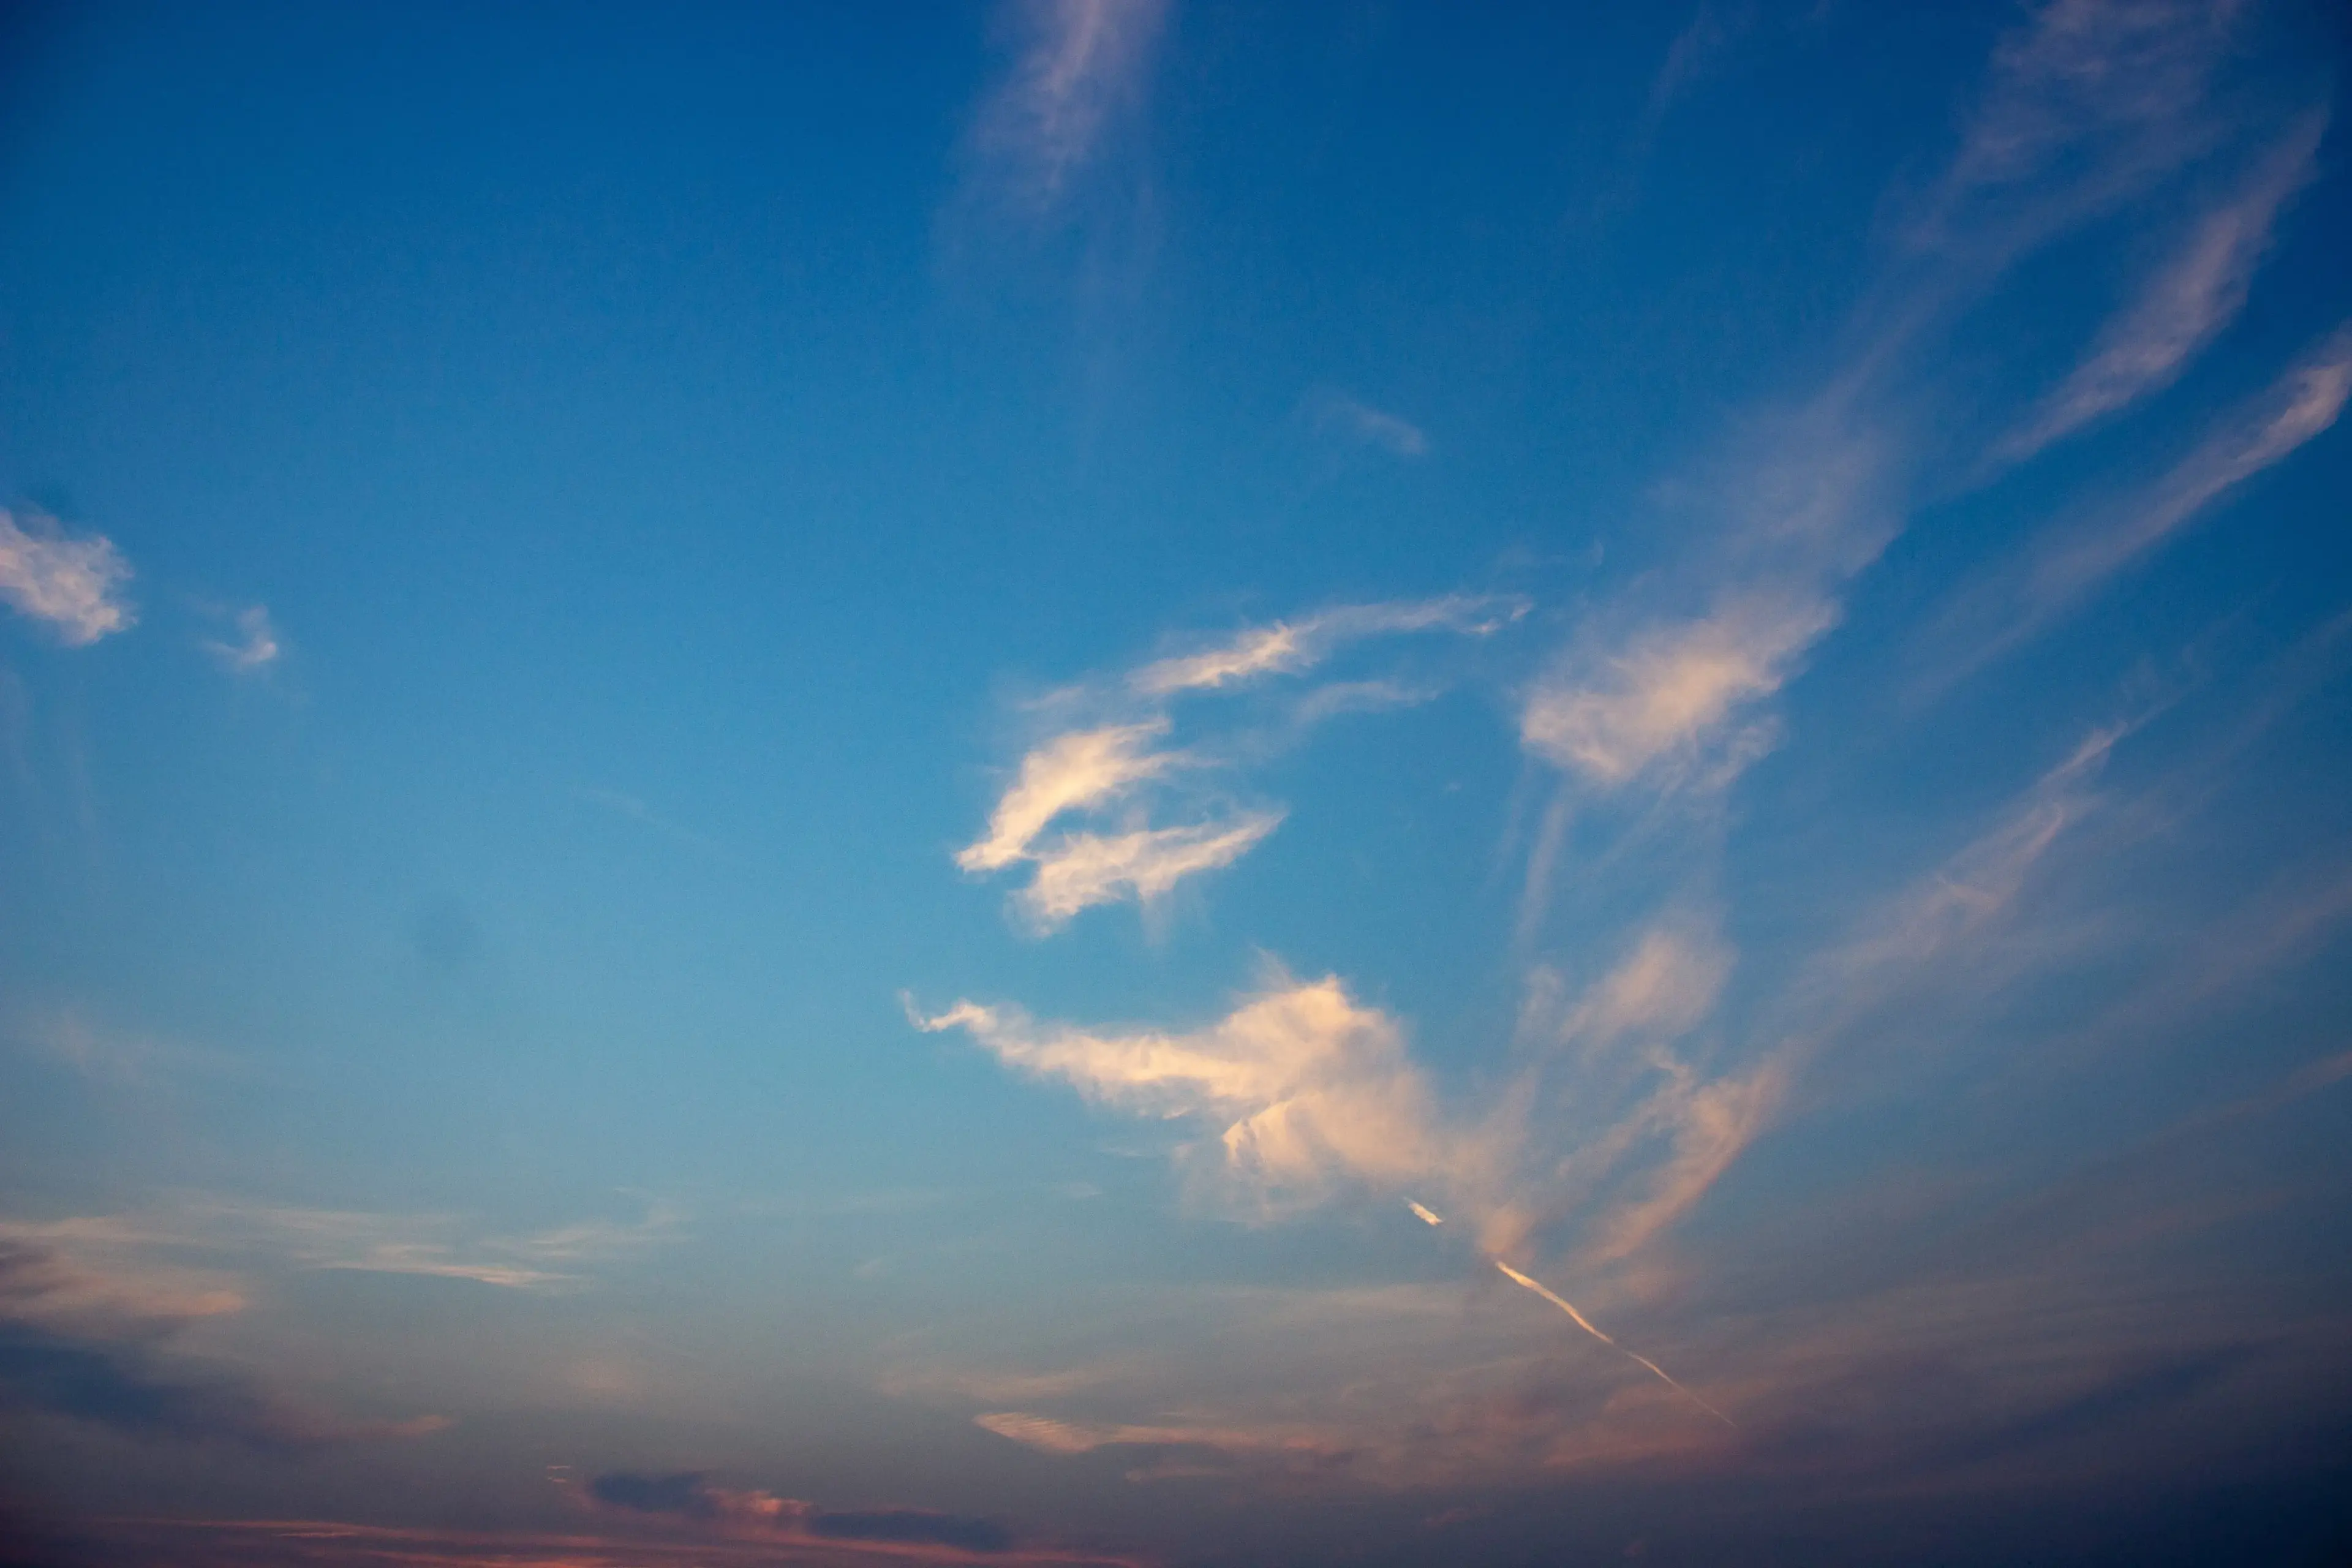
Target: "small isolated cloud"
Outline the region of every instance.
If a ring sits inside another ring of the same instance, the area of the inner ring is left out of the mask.
[[[972,132],[971,147],[977,160],[975,181],[994,202],[1024,217],[1039,218],[1062,204],[1083,172],[1096,160],[1113,123],[1138,104],[1166,9],[1163,0],[1015,0],[1009,13],[1027,39],[1011,73],[983,105]]]
[[[28,512],[21,519],[0,508],[0,595],[23,615],[48,625],[68,646],[84,647],[134,625],[135,616],[122,593],[131,570],[111,541],[100,534],[79,538],[68,535],[52,517]]]
[[[2327,114],[2320,110],[2304,116],[2258,165],[2238,192],[2202,216],[2183,248],[2151,279],[2140,296],[2104,330],[2091,353],[1995,453],[2005,460],[2021,459],[2076,430],[2168,386],[2243,308],[2254,269],[2270,246],[2276,217],[2286,202],[2311,179]]]
[[[278,660],[284,650],[266,606],[257,605],[237,612],[234,617],[238,635],[236,642],[210,639],[200,645],[226,668],[239,674],[261,670]]]
[[[1407,420],[1338,391],[1325,390],[1308,399],[1308,414],[1318,428],[1358,444],[1381,449],[1399,458],[1415,458],[1427,456],[1432,447],[1424,431]]]

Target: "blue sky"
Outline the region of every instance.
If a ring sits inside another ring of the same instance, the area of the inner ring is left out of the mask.
[[[1458,8],[1014,0],[971,7],[25,7],[0,34],[0,1522],[41,1563],[1016,1563],[2329,1562],[2350,1542],[2352,692],[2352,276],[2340,9],[2315,1]]]

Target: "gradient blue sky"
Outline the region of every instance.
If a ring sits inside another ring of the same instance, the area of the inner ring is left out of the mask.
[[[1018,0],[961,7],[32,5],[0,17],[0,1520],[27,1563],[1162,1563],[2336,1562],[2352,1545],[2352,183],[2340,110],[2352,24],[2326,0],[1493,7]]]

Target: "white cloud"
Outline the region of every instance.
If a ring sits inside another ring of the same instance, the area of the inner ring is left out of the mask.
[[[986,832],[954,856],[959,868],[980,874],[1031,863],[1033,879],[1013,896],[1014,906],[1037,932],[1051,931],[1089,906],[1128,900],[1149,903],[1172,889],[1182,878],[1230,865],[1267,836],[1284,818],[1278,807],[1236,808],[1194,797],[1186,822],[1153,826],[1149,805],[1163,805],[1177,774],[1208,773],[1231,760],[1212,751],[1160,747],[1173,724],[1169,710],[1176,698],[1231,691],[1265,679],[1309,670],[1347,644],[1375,637],[1432,631],[1484,637],[1520,617],[1528,606],[1518,598],[1455,595],[1427,599],[1339,605],[1292,621],[1249,627],[1217,645],[1148,662],[1118,678],[1064,693],[1059,700],[1117,714],[1118,721],[1055,733],[1029,751],[992,813]],[[1429,695],[1381,680],[1328,685],[1299,704],[1292,716],[1297,728],[1351,707],[1392,706]],[[1128,808],[1115,832],[1079,827],[1041,843],[1041,836],[1066,814],[1099,812],[1116,804]]]
[[[25,616],[47,623],[68,646],[85,646],[134,625],[135,616],[121,592],[132,573],[112,542],[101,535],[69,537],[50,518],[26,513],[22,528],[12,513],[0,508],[0,595]]]
[[[1836,622],[1836,608],[1822,596],[1757,594],[1732,598],[1706,619],[1649,626],[1619,652],[1602,658],[1571,660],[1535,685],[1522,709],[1521,737],[1528,749],[1599,787],[1622,785],[1664,762],[1694,760],[1702,746],[1723,734],[1744,708],[1778,691],[1792,672],[1796,658]]]
[[[1522,599],[1454,594],[1432,599],[1344,605],[1299,619],[1245,629],[1224,643],[1196,653],[1152,661],[1133,672],[1128,682],[1141,696],[1159,698],[1187,691],[1215,689],[1268,675],[1297,673],[1318,664],[1344,644],[1372,637],[1439,630],[1485,637],[1523,616],[1528,607]]]
[[[234,643],[208,639],[201,646],[231,671],[244,673],[260,669],[278,660],[283,650],[267,607],[256,605],[239,612],[235,616],[240,640]]]
[[[1132,784],[1164,773],[1182,760],[1174,753],[1149,750],[1149,743],[1168,732],[1169,721],[1160,718],[1139,722],[1065,733],[1034,749],[1024,758],[1019,775],[992,812],[986,835],[957,854],[957,865],[971,871],[997,870],[1029,857],[1031,843],[1058,815],[1116,797]]]
[[[2288,199],[2311,178],[2326,114],[2317,110],[2301,119],[2230,200],[2203,216],[2186,246],[2102,333],[2092,353],[2042,405],[2028,424],[2001,445],[1997,456],[2012,460],[2025,458],[2075,430],[2170,384],[2189,363],[2242,309],[2255,268],[2269,247],[2276,216]]]
[[[1384,1012],[1354,1002],[1336,976],[1304,984],[1281,978],[1216,1023],[1191,1032],[1100,1033],[1066,1026],[1035,1024],[1020,1014],[962,1001],[940,1016],[916,1020],[927,1030],[963,1027],[1008,1067],[1067,1082],[1090,1100],[1141,1114],[1198,1118],[1216,1126],[1223,1170],[1265,1205],[1315,1198],[1340,1182],[1361,1182],[1390,1190],[1433,1176],[1451,1163],[1450,1139],[1437,1129],[1428,1089],[1405,1053],[1402,1030]]]
[[[1032,881],[1014,897],[1040,931],[1054,930],[1087,907],[1129,898],[1148,904],[1168,893],[1186,876],[1223,867],[1241,858],[1281,824],[1282,812],[1244,813],[1230,823],[1218,821],[1111,835],[1073,832],[1035,853],[1036,868]]]

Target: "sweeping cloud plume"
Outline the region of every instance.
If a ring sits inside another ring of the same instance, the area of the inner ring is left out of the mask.
[[[19,518],[0,508],[0,595],[23,615],[47,625],[67,646],[82,647],[129,628],[136,619],[122,593],[131,570],[112,542],[100,534],[78,539],[67,534],[53,520],[37,513]]]
[[[1219,1167],[1256,1205],[1269,1208],[1312,1202],[1349,1181],[1391,1190],[1444,1173],[1456,1156],[1454,1140],[1437,1125],[1429,1089],[1406,1056],[1402,1031],[1387,1015],[1356,1003],[1335,976],[1304,984],[1279,977],[1218,1023],[1189,1033],[1103,1033],[1033,1022],[1018,1013],[966,1002],[916,1022],[926,1030],[963,1028],[1006,1065],[1033,1075],[1063,1079],[1090,1100],[1130,1112],[1200,1119],[1213,1128]]]

